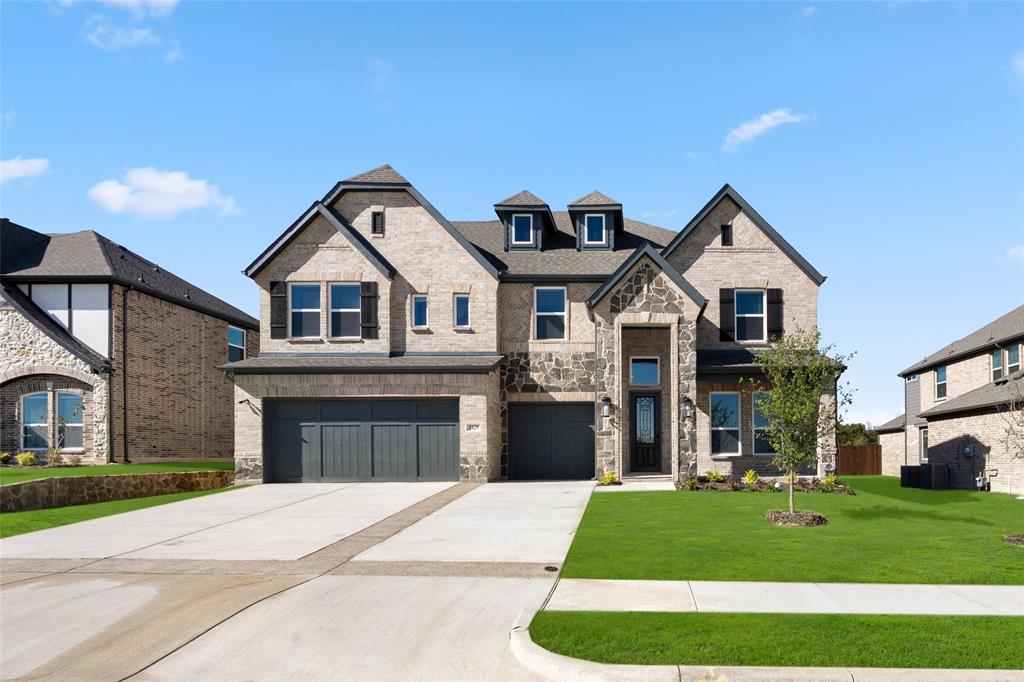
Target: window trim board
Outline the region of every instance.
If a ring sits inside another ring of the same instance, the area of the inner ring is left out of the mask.
[[[567,290],[567,286],[535,286],[533,293],[533,313],[531,323],[532,329],[531,340],[539,342],[563,342],[568,341],[570,337],[569,316],[569,303]],[[542,339],[538,337],[538,327],[537,323],[539,315],[554,316],[562,316],[563,320],[563,336],[560,338],[546,338]],[[563,311],[559,313],[557,312],[550,312],[540,313],[538,310],[538,292],[542,290],[558,290],[562,292],[563,302]]]
[[[710,391],[708,399],[708,419],[709,429],[708,434],[709,438],[708,445],[711,458],[725,457],[743,457],[742,424],[742,392],[738,391]],[[715,395],[735,395],[737,398],[737,423],[736,427],[715,427],[712,417],[712,406]],[[720,431],[737,431],[737,452],[714,452],[712,435],[715,430]]]
[[[746,344],[762,344],[768,342],[768,302],[767,289],[747,288],[737,288],[733,290],[733,306],[734,326],[733,335],[737,343]],[[751,318],[762,317],[762,337],[757,339],[739,339],[739,321],[741,317],[746,318]],[[762,312],[759,314],[740,314],[738,302],[740,295],[744,293],[756,293],[761,293],[762,301]]]
[[[287,282],[287,336],[288,340],[314,340],[323,338],[323,314],[324,296],[322,282],[298,281],[294,282]],[[302,336],[294,336],[292,323],[293,313],[298,312],[313,312],[314,310],[318,313],[319,327],[316,335]],[[319,307],[315,309],[311,308],[295,309],[292,305],[292,290],[294,286],[316,286],[318,289]]]
[[[656,387],[661,385],[661,376],[660,357],[656,356],[630,356],[629,361],[629,382],[630,386],[650,387]],[[639,360],[652,360],[655,362],[655,366],[657,381],[654,383],[637,383],[633,381],[633,362]]]

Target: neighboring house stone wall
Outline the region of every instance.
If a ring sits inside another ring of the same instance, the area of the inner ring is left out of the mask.
[[[115,461],[124,459],[125,394],[123,377],[127,376],[127,404],[128,458],[138,461],[155,458],[193,459],[232,457],[234,444],[233,427],[232,384],[217,367],[227,363],[227,321],[133,290],[128,291],[128,325],[127,356],[124,351],[124,287],[115,284],[112,300],[113,316],[112,377],[113,449]],[[247,329],[247,356],[256,356],[259,348],[258,334]]]
[[[236,476],[238,480],[260,481],[263,477],[263,400],[267,398],[347,398],[450,397],[459,399],[459,431],[460,478],[467,480],[484,480],[498,477],[500,437],[498,432],[501,406],[497,370],[486,374],[356,374],[236,375],[234,400]]]
[[[667,256],[668,261],[710,301],[698,326],[698,347],[704,349],[749,346],[720,340],[719,288],[782,288],[784,327],[788,332],[799,328],[808,330],[817,326],[817,307],[818,285],[812,280],[751,221],[732,200],[726,196],[682,243]],[[721,246],[721,224],[733,224],[733,247]]]
[[[990,475],[991,491],[1024,495],[1024,459],[1012,456],[1004,441],[1007,431],[1007,423],[1004,418],[994,407],[989,410],[939,419],[929,420],[929,464],[947,464],[950,468],[950,487],[973,488],[975,477],[985,471],[998,473]],[[970,445],[973,457],[966,457],[963,451],[965,445]]]
[[[902,430],[897,432],[879,434],[879,441],[881,448],[882,470],[882,475],[893,476],[900,476],[900,467],[906,465],[905,456],[905,434]]]
[[[44,333],[31,321],[12,308],[0,306],[0,450],[15,452],[20,449],[20,421],[15,415],[20,395],[37,390],[46,390],[47,385],[53,388],[71,388],[82,391],[84,396],[85,426],[83,436],[86,446],[81,455],[85,461],[98,462],[106,461],[108,453],[108,391],[107,376],[93,373],[89,365],[66,350]]]

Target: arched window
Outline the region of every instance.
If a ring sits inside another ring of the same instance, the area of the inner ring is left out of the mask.
[[[83,448],[83,431],[84,423],[82,395],[78,393],[59,391],[57,395],[57,428],[58,438],[57,447],[62,450],[79,450]]]
[[[49,448],[48,417],[48,396],[46,392],[39,392],[21,396],[21,449],[28,450],[43,450]]]

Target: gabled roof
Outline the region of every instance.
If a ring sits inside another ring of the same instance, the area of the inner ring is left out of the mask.
[[[800,254],[736,191],[729,184],[725,184],[662,251],[662,255],[668,257],[697,227],[718,204],[721,200],[727,197],[737,204],[741,209],[768,237],[783,252],[804,272],[819,286],[827,279],[822,275]]]
[[[1010,404],[1011,401],[1024,394],[1024,370],[1019,370],[1011,374],[1003,377],[978,388],[950,399],[919,414],[930,421],[932,418],[999,407]]]
[[[874,428],[875,433],[896,433],[904,430],[905,426],[905,414],[902,414],[881,425]]]
[[[87,364],[95,372],[101,372],[110,371],[111,366],[109,361],[74,337],[60,324],[36,304],[15,285],[2,285],[0,289],[0,308],[4,307],[5,303],[31,321],[46,335],[70,353]]]
[[[595,291],[588,300],[588,306],[592,308],[604,298],[629,272],[643,257],[648,257],[668,276],[677,287],[681,290],[703,311],[708,302],[693,285],[688,282],[659,252],[648,243],[636,249],[630,257],[620,266],[616,272]]]
[[[342,181],[343,184],[380,184],[403,185],[410,185],[409,181],[392,168],[389,164],[384,165],[363,173],[354,176]]]
[[[922,371],[934,366],[940,365],[989,350],[993,350],[1002,344],[1018,338],[1024,338],[1024,304],[962,338],[947,345],[899,373],[900,377]]]
[[[364,237],[343,218],[332,209],[317,200],[291,226],[254,261],[243,272],[250,277],[255,277],[270,261],[277,254],[317,217],[323,217],[340,233],[382,274],[390,280],[396,272],[395,268],[383,258],[381,254],[366,241]]]
[[[44,234],[4,219],[0,223],[0,276],[11,282],[55,281],[68,282],[115,282],[157,297],[225,320],[253,330],[258,329],[258,321],[248,314],[179,277],[128,249],[91,230],[70,233]]]
[[[571,210],[578,207],[583,208],[597,207],[622,208],[622,204],[595,189],[595,190],[571,203],[567,206]]]
[[[549,208],[548,204],[527,190],[523,190],[495,204],[495,208],[502,207],[529,208],[545,209]]]

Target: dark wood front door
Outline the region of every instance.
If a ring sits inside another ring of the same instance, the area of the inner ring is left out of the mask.
[[[631,426],[630,433],[631,455],[631,470],[635,472],[660,471],[660,395],[656,393],[637,393],[631,395]]]

